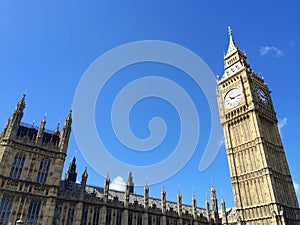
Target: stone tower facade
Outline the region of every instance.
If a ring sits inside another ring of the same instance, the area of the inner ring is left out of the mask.
[[[69,141],[72,120],[70,112],[67,118],[61,133],[58,125],[54,131],[50,131],[45,128],[46,122],[46,117],[41,122],[40,127],[26,124],[21,122],[25,105],[25,94],[17,105],[0,136],[0,205],[1,211],[0,224],[12,224],[19,219],[23,220],[25,224],[34,224],[38,221],[42,224],[52,224],[53,217],[61,181],[61,177]]]
[[[231,31],[229,27],[229,47],[224,59],[225,72],[218,84],[217,94],[220,114],[220,119],[223,126],[233,191],[235,201],[239,224],[300,224],[300,213],[296,195],[277,125],[277,120],[276,115],[268,86],[263,79],[253,72],[249,65],[245,54],[241,52],[233,39]]]

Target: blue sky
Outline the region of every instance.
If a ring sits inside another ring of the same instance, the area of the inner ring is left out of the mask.
[[[248,2],[226,1],[162,1],[91,1],[84,3],[69,1],[64,2],[54,1],[11,1],[0,1],[0,127],[4,127],[18,100],[27,88],[26,110],[23,121],[31,123],[35,120],[38,125],[47,112],[47,129],[54,129],[58,121],[63,122],[72,104],[77,85],[85,71],[98,57],[113,48],[130,42],[144,40],[160,40],[172,42],[183,46],[194,52],[204,60],[214,74],[223,74],[223,55],[228,46],[227,25],[232,27],[234,39],[240,48],[245,51],[252,69],[263,76],[270,87],[280,127],[283,142],[293,179],[300,184],[300,166],[296,159],[300,156],[298,150],[300,143],[299,135],[300,131],[299,101],[300,91],[299,85],[300,57],[300,1],[291,1],[287,4],[280,1],[272,1],[272,6],[269,2],[255,1]],[[185,167],[173,177],[164,181],[168,199],[176,201],[176,196],[179,185],[185,203],[190,203],[194,191],[199,206],[204,206],[212,182],[216,188],[217,195],[224,198],[228,207],[234,206],[227,161],[224,146],[210,167],[203,172],[198,172],[198,166],[207,138],[209,125],[205,125],[201,131],[199,147]],[[132,129],[143,138],[148,136],[144,128],[147,124],[147,119],[155,115],[165,116],[172,132],[170,137],[163,143],[165,148],[172,147],[178,134],[179,125],[174,110],[168,103],[157,99],[148,99],[135,107],[132,112]],[[145,70],[172,78],[188,89],[194,86],[177,71],[158,65],[145,64],[123,71],[123,78],[129,73],[142,77],[148,75]],[[92,169],[82,157],[72,134],[65,169],[74,155],[78,158],[79,181],[85,166],[88,166],[89,184],[103,186],[103,178]],[[110,138],[109,132],[103,132],[107,135],[106,143],[116,157],[134,164],[147,163],[161,160],[173,151],[167,150],[155,156],[147,157],[142,162],[131,154],[118,151],[119,142]],[[113,90],[105,93],[102,103],[100,96],[96,106],[98,131],[103,130],[102,126],[106,126],[107,120],[100,116],[108,110],[105,106],[109,105],[109,99],[113,98]],[[203,109],[200,114],[202,121],[209,117],[207,106],[197,89],[194,94],[195,101],[199,100]],[[162,183],[150,186],[150,195],[159,198]],[[111,87],[115,88],[124,83],[126,78],[114,85],[111,80]],[[136,193],[142,193],[142,188],[137,188]],[[160,110],[152,110],[151,104]],[[298,201],[300,195],[298,186]]]

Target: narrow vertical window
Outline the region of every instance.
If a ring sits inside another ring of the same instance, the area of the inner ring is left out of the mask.
[[[133,216],[131,212],[129,212],[128,219],[128,225],[132,225],[132,218]]]
[[[88,206],[84,206],[82,212],[81,225],[83,225],[87,224],[88,210]]]
[[[93,219],[93,223],[91,224],[95,225],[98,225],[99,217],[99,208],[95,208],[94,211]]]
[[[26,223],[24,224],[29,225],[36,225],[38,220],[39,213],[41,204],[41,202],[37,200],[33,200],[30,204],[28,210],[27,218],[26,219]]]
[[[152,225],[152,216],[150,214],[148,217],[148,225]]]
[[[25,155],[24,155],[20,153],[18,153],[15,157],[12,165],[9,177],[11,178],[18,179],[20,178],[22,170],[25,160]]]
[[[143,215],[139,214],[138,215],[137,225],[142,225],[142,216]]]
[[[53,223],[51,224],[55,225],[59,225],[60,220],[62,211],[62,205],[61,203],[57,205],[55,209],[53,220]]]
[[[110,225],[111,219],[111,209],[109,209],[107,210],[106,219],[106,225]]]
[[[116,225],[121,225],[122,217],[122,213],[119,209],[117,212],[117,216]]]
[[[9,224],[8,223],[8,221],[9,217],[13,202],[13,197],[10,197],[4,196],[1,201],[0,204],[0,224],[5,225]]]
[[[156,225],[160,225],[160,217],[156,217]]]
[[[75,209],[74,205],[70,205],[68,212],[67,222],[66,225],[72,225],[73,224],[74,214]]]
[[[43,184],[45,184],[47,179],[49,169],[50,165],[50,160],[46,159],[43,159],[40,164],[40,166],[37,177],[36,182]]]

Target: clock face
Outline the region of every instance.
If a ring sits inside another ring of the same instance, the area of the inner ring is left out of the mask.
[[[258,98],[260,102],[267,106],[269,105],[268,97],[264,90],[259,87],[256,88],[256,93]]]
[[[225,94],[224,102],[224,106],[227,108],[232,108],[238,105],[239,101],[240,102],[242,98],[242,93],[240,89],[236,88],[234,88],[227,92],[226,96]]]

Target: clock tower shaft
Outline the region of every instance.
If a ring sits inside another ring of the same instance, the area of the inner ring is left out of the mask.
[[[246,55],[240,51],[233,39],[231,31],[229,27],[229,35],[230,39],[227,53],[224,59],[225,72],[218,84],[217,95],[221,122],[223,127],[226,144],[226,148],[235,203],[240,223],[241,224],[300,224],[300,212],[296,195],[277,125],[277,120],[269,89],[262,78],[255,74],[251,69],[247,61]]]

